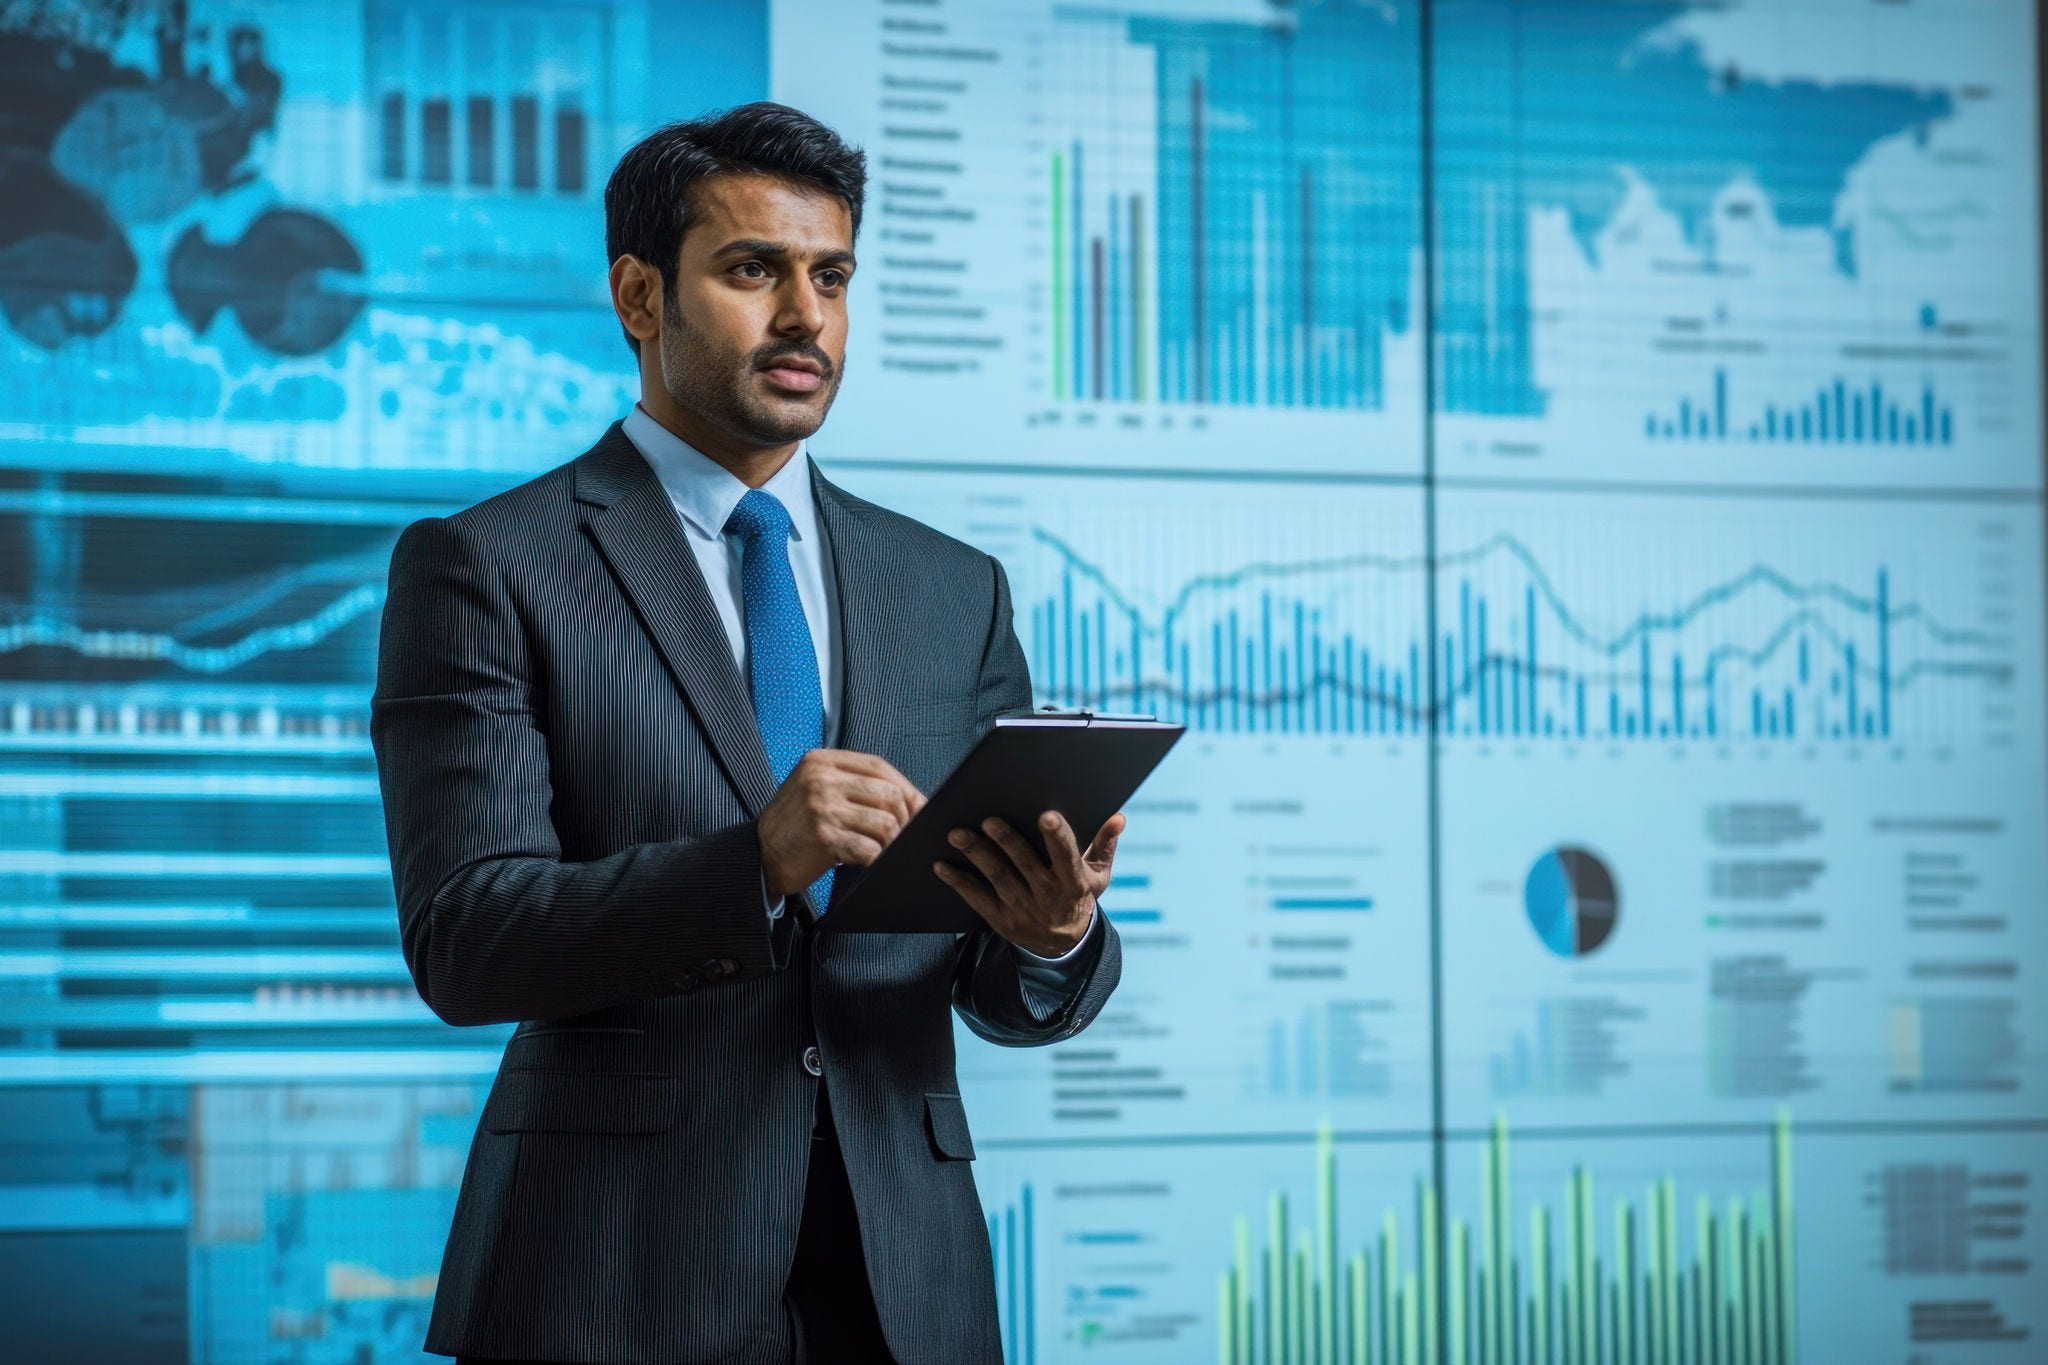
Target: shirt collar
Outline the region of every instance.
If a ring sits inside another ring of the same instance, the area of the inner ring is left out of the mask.
[[[651,465],[688,529],[702,539],[716,540],[749,486],[727,469],[667,429],[637,403],[622,423],[622,431]],[[807,451],[801,443],[790,459],[762,486],[789,511],[793,540],[811,540],[817,535],[817,519]]]

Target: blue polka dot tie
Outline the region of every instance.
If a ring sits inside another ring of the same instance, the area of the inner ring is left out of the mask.
[[[722,529],[740,538],[743,599],[753,705],[770,768],[778,785],[785,780],[802,756],[823,740],[823,705],[817,656],[789,560],[791,521],[786,508],[773,494],[751,488],[744,495]],[[829,901],[835,873],[829,869],[808,889],[813,907],[822,914]]]

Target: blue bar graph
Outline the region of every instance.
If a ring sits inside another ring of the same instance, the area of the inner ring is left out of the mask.
[[[1023,1183],[1017,1200],[986,1216],[998,1295],[998,1310],[1003,1343],[1005,1365],[1036,1365],[1036,1306],[1034,1210],[1032,1185]]]
[[[1806,395],[1784,403],[1766,402],[1747,418],[1731,417],[1729,383],[1725,369],[1715,369],[1710,390],[1699,401],[1682,394],[1671,409],[1645,414],[1644,435],[1657,442],[1720,441],[1777,444],[1812,444],[1882,446],[1951,446],[1955,437],[1952,407],[1938,398],[1931,381],[1923,382],[1916,395],[1889,395],[1881,380],[1853,384],[1839,376]]]
[[[1441,655],[1448,662],[1436,706],[1442,731],[1454,735],[1521,739],[1552,736],[1598,739],[1717,739],[1730,737],[1725,702],[1738,700],[1734,714],[1748,721],[1743,737],[1793,738],[1802,733],[1794,718],[1804,708],[1819,738],[1889,738],[1892,734],[1892,618],[1888,572],[1880,567],[1871,593],[1851,597],[1876,648],[1874,668],[1868,649],[1860,657],[1855,639],[1842,640],[1838,648],[1808,631],[1782,627],[1762,652],[1725,644],[1690,659],[1677,637],[1692,623],[1690,614],[1642,617],[1602,650],[1616,665],[1627,659],[1627,669],[1604,671],[1605,713],[1590,721],[1586,700],[1587,679],[1545,662],[1537,653],[1538,598],[1532,586],[1521,591],[1507,638],[1519,642],[1519,653],[1502,652],[1488,640],[1489,598],[1466,579],[1458,584],[1458,611],[1444,615],[1458,624],[1441,641]],[[1751,676],[1775,679],[1750,685],[1747,696],[1731,700],[1716,675],[1738,658]],[[1812,651],[1834,648],[1838,657],[1824,687],[1809,667]],[[1515,704],[1502,708],[1499,679],[1514,677]]]
[[[1306,9],[1293,27],[1249,28],[1167,17],[1132,17],[1115,40],[1152,49],[1156,66],[1149,119],[1157,135],[1151,165],[1112,184],[1127,153],[1105,128],[1089,127],[1047,153],[1056,199],[1048,216],[1052,395],[1065,401],[1374,410],[1386,407],[1385,353],[1391,341],[1412,328],[1411,260],[1420,239],[1418,128],[1418,37],[1410,24],[1360,6]],[[1362,197],[1356,187],[1367,182],[1380,192]]]

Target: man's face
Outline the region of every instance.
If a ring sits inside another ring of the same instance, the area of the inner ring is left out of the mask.
[[[854,267],[850,213],[837,197],[767,176],[729,173],[698,182],[680,252],[663,295],[660,355],[664,386],[673,400],[742,443],[759,447],[782,445],[810,436],[822,424],[840,383],[847,328],[845,291]]]

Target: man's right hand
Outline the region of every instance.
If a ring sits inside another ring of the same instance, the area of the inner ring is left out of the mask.
[[[819,748],[806,752],[757,818],[764,879],[771,895],[784,898],[804,890],[836,864],[869,865],[925,803],[924,795],[892,765],[878,756],[853,751]]]

